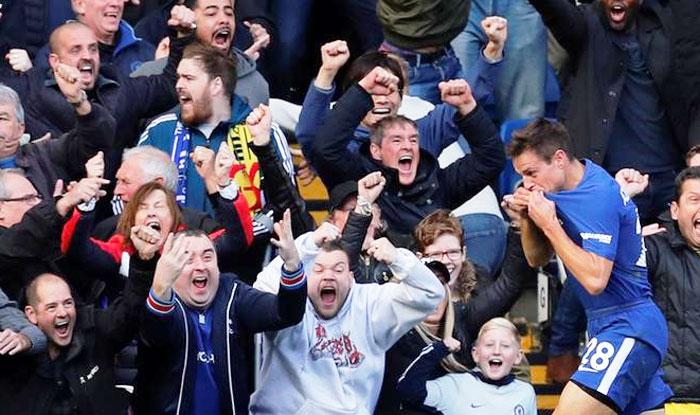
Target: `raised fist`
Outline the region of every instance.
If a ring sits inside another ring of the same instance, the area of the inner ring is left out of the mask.
[[[476,106],[476,102],[472,95],[471,89],[468,83],[462,79],[457,79],[453,80],[439,82],[438,87],[440,91],[441,99],[444,103],[452,106],[458,109],[459,113],[464,116],[473,111]]]
[[[264,146],[270,143],[271,125],[271,117],[269,108],[265,104],[261,104],[251,112],[246,119],[246,123],[253,139],[253,143],[258,146]]]
[[[399,78],[384,68],[377,66],[359,81],[359,85],[368,93],[372,95],[389,95],[398,90]]]
[[[348,60],[350,56],[349,49],[346,42],[342,40],[336,40],[322,45],[321,50],[322,65],[320,69],[337,72]]]
[[[379,171],[374,172],[370,173],[358,181],[358,196],[363,198],[370,203],[374,203],[382,191],[387,181]]]

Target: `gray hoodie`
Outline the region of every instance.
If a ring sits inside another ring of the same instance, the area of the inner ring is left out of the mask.
[[[243,98],[252,109],[262,103],[268,105],[269,103],[269,85],[263,76],[257,71],[255,61],[251,59],[240,50],[236,48],[231,48],[231,54],[236,58],[237,80],[235,94]],[[166,66],[167,58],[161,58],[157,60],[146,62],[129,76],[133,77],[148,76],[161,74]]]

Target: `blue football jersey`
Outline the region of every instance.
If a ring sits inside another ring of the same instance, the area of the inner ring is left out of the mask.
[[[607,286],[601,294],[595,296],[588,293],[570,272],[569,277],[575,280],[573,286],[588,316],[593,311],[651,298],[651,290],[647,277],[645,248],[636,206],[627,194],[623,192],[615,180],[602,168],[589,160],[585,160],[585,170],[583,178],[575,189],[544,195],[555,203],[557,214],[567,235],[578,245],[587,251],[608,259],[614,263],[611,275]]]

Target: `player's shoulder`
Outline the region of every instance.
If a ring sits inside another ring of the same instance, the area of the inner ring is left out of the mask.
[[[586,181],[586,187],[592,188],[601,198],[601,201],[605,201],[608,205],[615,201],[619,201],[623,207],[628,204],[631,198],[622,189],[612,176],[604,169],[600,166],[589,160],[585,160],[586,164],[586,172],[584,180]]]

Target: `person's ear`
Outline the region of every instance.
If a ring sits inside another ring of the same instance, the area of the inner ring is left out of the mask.
[[[39,324],[38,323],[38,320],[36,316],[36,312],[32,306],[31,305],[27,305],[24,310],[25,314],[25,315],[29,321],[30,322],[35,325]]]
[[[478,364],[479,354],[475,343],[471,350],[471,353],[473,361]]]
[[[670,206],[670,210],[671,216],[673,220],[678,220],[679,207],[677,202],[676,201],[672,201]]]
[[[565,151],[561,149],[558,149],[554,154],[554,159],[556,163],[556,166],[560,169],[564,167],[565,163],[568,159],[567,155]]]
[[[514,365],[519,365],[521,362],[523,358],[523,353],[522,349],[519,349],[518,352],[518,354],[515,360],[514,361]]]
[[[377,161],[381,161],[382,160],[381,153],[381,147],[378,145],[374,143],[370,143],[370,153],[373,159]]]
[[[85,14],[85,9],[86,9],[84,0],[71,0],[71,6],[76,16]]]
[[[221,77],[217,77],[212,80],[212,81],[210,85],[210,91],[212,96],[221,95],[223,95],[224,91],[224,86],[223,81]]]
[[[50,53],[48,56],[48,61],[51,68],[55,70],[55,69],[58,65],[60,62],[60,60],[57,54],[53,53]]]

